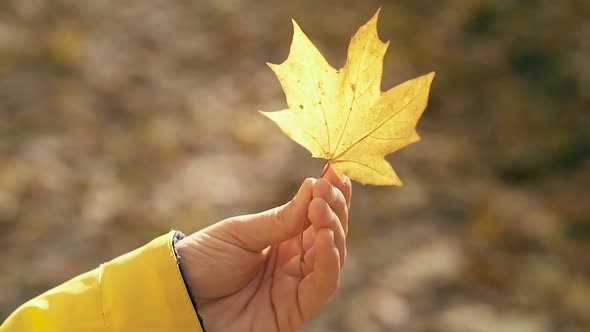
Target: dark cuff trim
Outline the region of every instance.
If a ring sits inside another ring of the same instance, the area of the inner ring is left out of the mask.
[[[188,284],[183,271],[182,266],[180,263],[182,257],[178,253],[176,249],[176,243],[181,240],[187,235],[179,231],[175,231],[172,241],[172,245],[174,249],[175,258],[177,263],[184,283],[195,312],[201,325],[203,332],[206,332],[205,329],[203,320],[201,316],[199,315],[197,305],[193,297],[189,284]]]

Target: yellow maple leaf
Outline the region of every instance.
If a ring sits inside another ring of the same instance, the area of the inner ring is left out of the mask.
[[[288,109],[276,112],[260,112],[277,124],[286,135],[310,151],[313,157],[326,159],[339,175],[345,174],[352,179],[364,184],[383,185],[403,185],[385,156],[420,139],[415,129],[418,120],[425,108],[434,72],[407,81],[383,93],[380,89],[384,55],[389,43],[380,42],[377,32],[378,12],[352,36],[345,66],[338,70],[332,68],[293,19],[294,33],[288,58],[280,65],[268,64],[278,78],[286,95]]]

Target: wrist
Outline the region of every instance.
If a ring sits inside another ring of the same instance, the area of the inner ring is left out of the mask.
[[[191,282],[192,278],[191,267],[188,261],[190,260],[190,252],[187,243],[186,238],[183,233],[177,231],[178,237],[176,234],[173,239],[173,245],[175,257],[188,292],[192,299],[194,297],[194,293],[191,289]]]
[[[186,259],[182,259],[183,257],[187,258],[187,248],[186,241],[182,241],[186,238],[185,234],[179,231],[176,231],[173,237],[172,243],[176,260],[179,267],[180,273],[184,283],[185,287],[202,328],[204,329],[204,325],[203,320],[198,311],[195,295],[190,284],[189,280],[191,280],[188,272],[189,268],[188,264],[186,264]]]

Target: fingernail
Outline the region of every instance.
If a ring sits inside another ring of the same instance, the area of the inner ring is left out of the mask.
[[[317,180],[314,178],[307,178],[301,185],[298,190],[295,196],[295,197],[299,195],[304,192],[304,187],[306,186],[306,182],[311,182],[310,187],[314,187],[313,186]]]

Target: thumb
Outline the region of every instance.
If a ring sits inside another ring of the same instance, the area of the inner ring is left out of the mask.
[[[248,215],[231,218],[225,221],[223,227],[228,234],[244,249],[255,252],[261,251],[268,246],[288,240],[297,235],[301,230],[303,223],[310,223],[307,219],[307,214],[309,205],[312,199],[313,186],[316,180],[312,178],[307,178],[302,184],[294,198],[283,205],[257,214]]]

